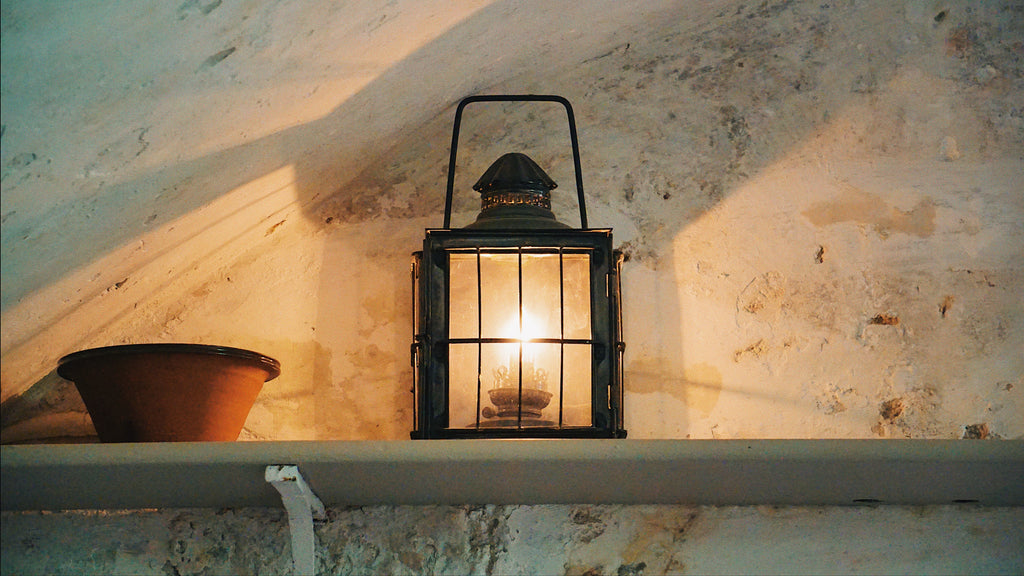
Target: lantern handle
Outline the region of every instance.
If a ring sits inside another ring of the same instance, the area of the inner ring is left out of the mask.
[[[575,119],[571,104],[566,98],[555,95],[530,95],[479,95],[467,97],[460,101],[457,107],[454,122],[449,165],[448,169],[444,224],[443,228],[449,229],[450,225],[457,151],[462,112],[466,105],[475,102],[508,102],[512,101],[545,102],[554,102],[562,104],[566,111],[568,120],[575,172],[575,180],[578,196],[578,204],[580,212],[581,229],[588,229],[581,171],[581,165]]]

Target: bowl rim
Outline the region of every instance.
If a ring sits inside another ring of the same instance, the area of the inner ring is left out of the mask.
[[[269,373],[265,381],[270,381],[280,375],[281,371],[280,363],[276,359],[253,351],[226,346],[184,343],[142,343],[136,344],[116,345],[92,348],[71,353],[60,358],[58,362],[57,372],[61,377],[74,381],[71,373],[74,369],[74,364],[80,361],[108,356],[160,353],[165,354],[199,354],[231,357],[257,364]]]

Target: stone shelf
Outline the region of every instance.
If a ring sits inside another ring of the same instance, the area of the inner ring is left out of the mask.
[[[455,440],[439,441],[280,442],[30,445],[0,447],[2,510],[132,509],[147,508],[280,506],[280,497],[263,479],[266,465],[296,465],[325,505],[422,504],[533,504],[566,503],[756,505],[946,504],[964,502],[1004,506],[1024,505],[1024,441],[910,440]]]

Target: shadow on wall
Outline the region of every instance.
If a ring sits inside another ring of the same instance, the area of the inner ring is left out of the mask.
[[[525,72],[534,77],[537,61],[578,62],[604,49],[610,37],[666,13],[673,3],[646,4],[644,11],[611,2],[587,31],[564,28],[564,22],[585,21],[592,8],[557,6],[523,8],[511,1],[493,2],[398,63],[323,118],[238,146],[168,166],[107,187],[87,199],[45,214],[39,222],[20,225],[26,241],[4,243],[4,317],[23,321],[5,322],[3,395],[6,401],[36,383],[65,397],[69,393],[51,369],[61,355],[83,347],[110,343],[109,328],[153,295],[139,295],[112,306],[110,296],[133,283],[129,273],[110,282],[64,285],[74,272],[103,261],[162,223],[172,223],[282,168],[289,167],[296,177],[291,185],[306,216],[325,228],[395,215],[379,207],[394,190],[388,189],[380,196],[366,193],[365,183],[380,180],[371,176],[372,168],[353,178],[371,159],[421,140],[419,119],[434,118],[431,124],[442,136],[428,146],[429,162],[443,168],[431,175],[429,195],[414,195],[402,218],[440,213],[440,180],[446,158],[450,115],[439,116],[461,98]],[[97,299],[107,297],[100,320],[55,331],[52,326],[73,317],[83,308],[97,308]],[[215,70],[225,59],[243,55],[224,51],[203,66]],[[5,428],[27,410],[10,405],[5,412]],[[152,251],[139,260],[140,267],[164,256],[165,251]],[[321,203],[331,199],[330,211],[342,205],[337,217],[325,216]],[[60,305],[37,297],[41,293],[64,296]],[[542,40],[523,43],[523,27]],[[177,270],[162,284],[152,289],[155,293],[179,277]],[[406,282],[395,287],[396,299],[405,298]],[[733,4],[722,2],[705,7],[709,15],[716,6]],[[451,66],[453,53],[459,55],[459,67]],[[560,18],[544,17],[556,8]],[[256,220],[251,226],[264,227],[268,222]],[[266,192],[254,189],[257,199]],[[36,390],[34,398],[47,396]]]
[[[299,204],[308,209],[328,196],[347,192],[347,183],[367,165],[400,142],[415,141],[423,122],[436,117],[466,95],[477,93],[512,76],[535,71],[537,59],[558,57],[558,62],[587,58],[622,26],[637,25],[664,12],[667,2],[650,5],[645,11],[618,7],[607,15],[614,23],[595,23],[592,34],[563,30],[563,23],[588,12],[552,3],[550,10],[521,8],[513,1],[497,1],[468,14],[468,18],[387,69],[323,118],[233,147],[182,162],[171,162],[131,180],[118,182],[70,206],[63,206],[17,228],[27,239],[5,248],[5,271],[4,312],[25,297],[146,233],[152,226],[174,220],[276,170],[289,166],[294,170]],[[358,221],[379,215],[371,198],[358,198],[352,201],[346,219]],[[203,71],[214,71],[228,61],[243,58],[242,50],[231,51],[202,65]],[[525,44],[519,26],[508,26],[509,21],[518,22],[546,41]],[[127,215],[131,217],[109,218],[109,226],[97,226],[91,216]],[[433,150],[439,159],[446,158],[447,138],[442,138]],[[560,18],[544,18],[544,14],[557,7]],[[60,240],[66,238],[76,238],[74,246]],[[452,55],[458,55],[458,66],[452,66]],[[13,226],[5,236],[15,240]],[[139,206],[138,211],[128,212],[128,206]],[[450,127],[451,117],[445,116],[445,125]],[[608,2],[609,9],[622,3]]]
[[[653,386],[665,369],[644,378],[644,363],[678,354],[687,319],[681,317],[675,283],[652,271],[670,261],[676,235],[760,171],[808,139],[850,102],[866,100],[898,70],[902,36],[874,23],[903,18],[900,7],[864,8],[781,2],[749,7],[735,0],[696,7],[659,6],[647,14],[611,3],[607,14],[553,3],[551,10],[573,12],[557,20],[505,0],[490,4],[386,71],[325,117],[236,147],[175,164],[110,188],[67,213],[61,238],[76,237],[75,250],[66,251],[59,237],[5,250],[5,275],[25,270],[28,279],[4,296],[4,318],[18,314],[19,299],[61,281],[84,262],[94,262],[145,233],[152,221],[142,218],[99,227],[81,217],[83,211],[99,215],[118,214],[122,204],[152,205],[157,223],[172,221],[285,166],[293,170],[295,199],[303,217],[332,239],[353,238],[353,230],[389,236],[394,219],[439,226],[452,111],[460,97],[480,92],[557,93],[568,97],[576,108],[591,224],[613,227],[636,272],[633,281],[653,280],[642,289],[658,303],[630,316],[638,390]],[[407,357],[409,288],[404,265],[375,284],[368,273],[344,285],[354,259],[329,240],[321,263],[317,333],[345,333],[331,300],[340,289],[349,290],[348,301],[395,311],[369,342],[322,341],[318,386],[330,387],[343,376],[331,373],[331,354],[353,353],[369,360],[343,379],[355,383],[386,365],[401,372]],[[570,161],[547,142],[562,129],[554,111],[510,107],[483,113],[464,128],[458,193],[502,151],[527,151],[561,183],[558,211],[573,197]],[[116,309],[106,321],[58,340],[48,334],[51,322],[28,323],[4,349],[4,400],[33,386],[61,390],[49,368],[61,354],[109,338],[104,328],[132,311],[144,294]],[[60,317],[95,304],[99,290],[61,307]],[[955,38],[957,33],[935,18],[917,25],[931,33]],[[406,395],[408,383],[376,378],[377,385],[390,386],[396,403]],[[564,27],[573,20],[595,23],[596,34]],[[4,427],[12,423],[30,410],[5,410]],[[530,26],[541,42],[522,42],[522,27]],[[867,46],[861,58],[849,58],[850,46]],[[705,370],[697,380],[713,388],[714,375]],[[463,196],[457,209],[469,211],[473,199]],[[400,233],[415,239],[423,230],[409,228]],[[415,240],[392,263],[418,247]],[[252,227],[264,228],[269,222],[257,218]],[[686,422],[666,423],[683,431]]]

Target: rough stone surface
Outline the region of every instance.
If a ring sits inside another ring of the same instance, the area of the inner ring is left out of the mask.
[[[506,506],[358,507],[329,509],[327,519],[316,524],[317,570],[324,574],[536,574],[569,576],[738,573],[777,574],[965,574],[1015,574],[1024,569],[1024,509],[957,507],[726,507],[563,505],[559,506]],[[245,509],[237,510],[171,510],[130,512],[2,513],[2,563],[4,574],[205,575],[228,574],[274,575],[291,573],[287,520],[281,510]]]

